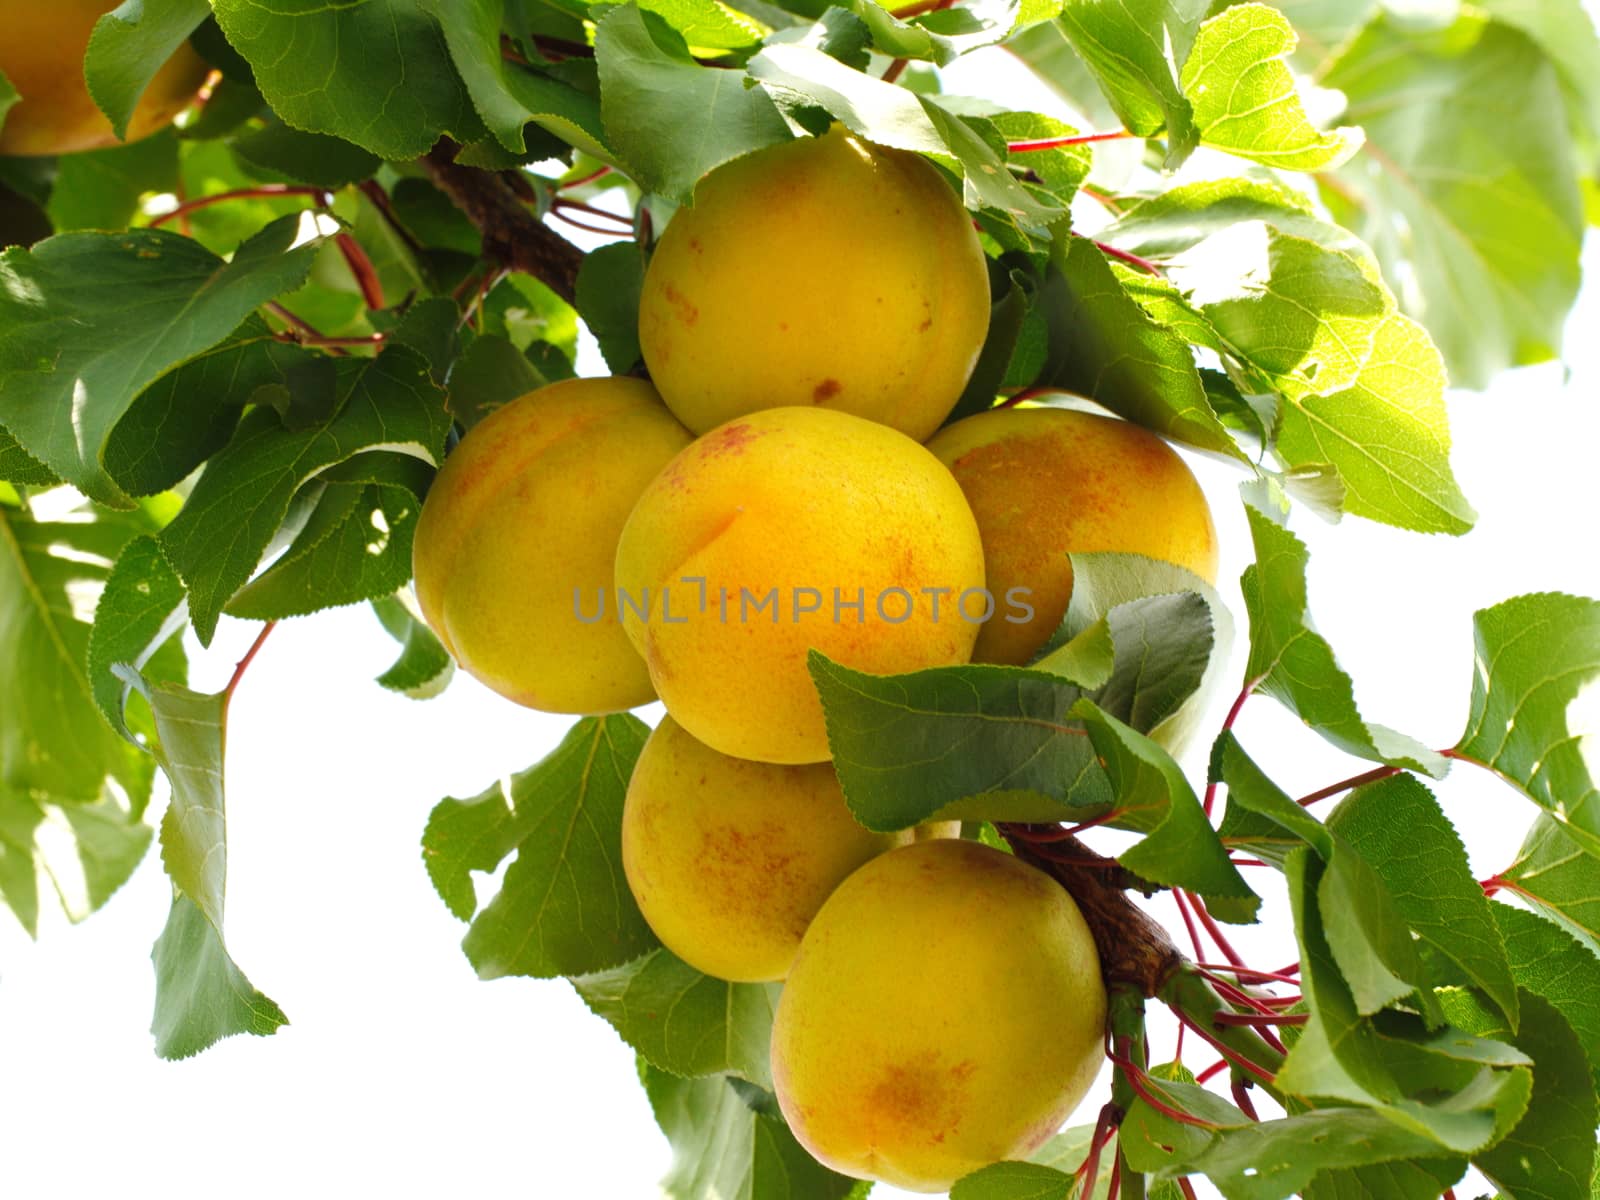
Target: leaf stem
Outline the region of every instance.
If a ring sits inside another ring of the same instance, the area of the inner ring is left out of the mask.
[[[1118,130],[1043,139],[1028,139],[1007,143],[1007,149],[1011,152],[1028,152],[1070,147],[1108,141],[1129,139],[1136,136],[1126,130]]]
[[[614,169],[610,164],[604,164],[598,168],[577,178],[558,182],[555,186],[555,190],[568,190],[577,188],[596,181],[611,173]]]
[[[905,58],[897,58],[892,61],[880,77],[881,81],[887,83],[895,83],[903,73],[909,64],[909,60]]]
[[[335,242],[359,287],[368,310],[377,311],[387,307],[381,282],[371,259],[353,236],[346,232],[341,232],[335,237]]]
[[[1226,1026],[1245,1026],[1257,1028],[1268,1026],[1298,1026],[1306,1024],[1308,1020],[1308,1014],[1265,1013],[1219,1013],[1214,1019],[1216,1024]]]
[[[1257,676],[1247,681],[1232,703],[1219,730],[1218,738],[1231,730],[1241,715],[1244,705],[1261,685],[1266,676]],[[1204,794],[1203,809],[1208,818],[1212,815],[1217,792],[1221,781],[1217,779],[1209,780]]]
[[[248,188],[235,189],[186,201],[173,209],[152,219],[150,223],[151,228],[158,227],[174,219],[185,218],[192,212],[215,204],[250,198],[278,198],[300,196],[315,198],[317,207],[326,208],[332,204],[332,194],[328,189],[301,185],[265,184]]]
[[[274,620],[266,623],[262,628],[242,658],[237,662],[234,670],[224,690],[224,710],[231,700],[245,673],[278,623]]]
[[[952,6],[955,0],[916,0],[918,1],[892,10],[890,15],[899,20],[904,21],[914,17],[941,10]]]
[[[1125,263],[1147,273],[1158,276],[1163,275],[1163,268],[1152,261],[1102,242],[1094,240],[1093,244],[1103,253],[1109,257]]]
[[[1302,807],[1308,807],[1322,800],[1370,783],[1379,781],[1401,773],[1404,768],[1384,765],[1318,790],[1300,798],[1296,802]]]
[[[1230,1082],[1230,1091],[1237,1107],[1247,1115],[1251,1120],[1259,1123],[1261,1119],[1249,1094],[1247,1082],[1236,1077]]]
[[[1175,1108],[1159,1098],[1146,1086],[1150,1078],[1145,1070],[1129,1059],[1112,1051],[1107,1057],[1122,1073],[1129,1087],[1139,1099],[1161,1115],[1183,1124],[1212,1131],[1221,1129],[1217,1124]],[[1084,1188],[1084,1194],[1089,1194],[1090,1188]]]

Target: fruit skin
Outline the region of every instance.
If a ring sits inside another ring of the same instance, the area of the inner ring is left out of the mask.
[[[675,458],[645,490],[623,530],[617,552],[616,585],[636,601],[649,591],[649,620],[624,607],[623,626],[649,665],[651,679],[669,711],[693,736],[728,755],[779,763],[821,762],[829,757],[822,708],[807,667],[808,647],[859,671],[895,673],[967,661],[978,627],[955,612],[954,597],[985,582],[977,525],[953,477],[923,446],[881,424],[822,408],[782,408],[753,413],[718,428]],[[845,602],[864,597],[865,620],[833,605],[835,588]],[[876,601],[895,586],[908,590],[910,602],[888,593],[884,610],[899,623],[880,618]],[[778,599],[763,612],[753,606],[774,588]],[[921,588],[952,588],[954,596],[924,595]],[[794,613],[811,605],[813,588],[820,611]],[[728,620],[720,620],[725,591]]]
[[[83,60],[94,23],[117,6],[117,0],[30,0],[5,6],[5,36],[0,41],[0,67],[22,98],[0,119],[0,155],[56,155],[119,145],[110,124],[91,99],[83,73]],[[155,75],[140,98],[128,126],[126,141],[133,142],[165,128],[192,100],[210,69],[185,41]]]
[[[956,1179],[995,1161],[1026,1158],[1060,1127],[1092,1085],[1102,1058],[1106,997],[1093,938],[1071,896],[1044,873],[1000,851],[969,841],[932,841],[897,849],[867,863],[840,886],[812,922],[785,986],[775,1017],[771,1056],[776,1095],[792,1130],[811,1154],[836,1171],[926,1193],[947,1190]]]
[[[1129,421],[1060,408],[1025,407],[987,411],[948,426],[928,442],[928,448],[955,474],[981,529],[990,589],[1002,599],[1011,588],[1030,588],[1033,620],[1009,624],[1002,613],[982,628],[973,655],[974,661],[1015,665],[1028,663],[1060,624],[1071,596],[1073,575],[1067,552],[1113,551],[1138,554],[1180,565],[1214,584],[1219,559],[1215,527],[1201,487],[1181,457],[1159,436]]]
[[[785,766],[732,758],[699,742],[667,715],[645,744],[629,784],[622,825],[622,862],[634,898],[657,936],[672,952],[705,974],[740,983],[781,980],[787,973],[808,924],[835,887],[855,869],[880,853],[913,840],[913,831],[885,834],[868,832],[852,818],[831,764]]]
[[[716,169],[698,188],[694,206],[675,213],[653,255],[643,284],[639,337],[652,378],[679,419],[698,434],[759,408],[813,404],[881,421],[922,441],[948,417],[974,366],[989,323],[990,295],[984,255],[966,210],[938,170],[919,155],[867,143],[836,126],[830,133],[762,149]]]
[[[534,391],[493,412],[470,431],[446,460],[426,498],[415,533],[413,560],[417,599],[428,623],[464,669],[501,694],[530,707],[554,713],[604,713],[633,707],[654,699],[647,670],[618,624],[612,593],[616,541],[636,498],[659,470],[692,440],[646,382],[628,377],[566,380]]]

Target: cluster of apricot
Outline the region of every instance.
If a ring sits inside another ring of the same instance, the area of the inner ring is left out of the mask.
[[[622,863],[640,909],[664,944],[695,968],[729,981],[785,981],[771,1044],[776,1095],[797,1137],[821,1161],[845,1173],[931,1192],[990,1162],[1027,1155],[1060,1126],[1093,1081],[1100,1059],[1106,1001],[1093,940],[1071,897],[1050,877],[941,823],[890,835],[866,830],[852,817],[834,771],[808,650],[863,672],[896,673],[972,661],[1025,664],[1060,623],[1073,585],[1067,551],[1121,549],[1215,573],[1215,535],[1195,478],[1162,440],[1122,420],[1049,406],[992,410],[941,428],[964,388],[986,335],[990,302],[984,253],[965,210],[940,171],[921,157],[868,144],[838,128],[742,157],[712,173],[665,231],[646,270],[639,335],[650,378],[590,378],[550,385],[496,410],[468,433],[437,475],[415,532],[415,590],[427,620],[466,670],[513,700],[548,711],[604,713],[661,699],[667,708],[631,775],[622,827]]]

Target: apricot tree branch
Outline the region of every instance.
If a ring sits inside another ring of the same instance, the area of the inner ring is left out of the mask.
[[[577,275],[584,253],[542,223],[498,173],[460,165],[454,160],[459,147],[446,138],[419,161],[439,190],[443,191],[481,233],[485,258],[500,267],[536,277],[569,303],[575,300]]]
[[[1147,997],[1155,997],[1186,960],[1160,923],[1131,901],[1124,890],[1142,883],[1112,860],[1099,856],[1075,837],[1059,838],[1052,833],[1048,848],[1030,839],[1027,825],[1000,825],[999,830],[1018,857],[1056,878],[1075,899],[1096,941],[1106,982],[1125,983]]]

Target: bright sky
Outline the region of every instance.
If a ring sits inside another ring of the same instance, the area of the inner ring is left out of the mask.
[[[236,960],[293,1022],[271,1039],[233,1038],[182,1064],[156,1060],[148,1032],[154,987],[148,949],[166,920],[169,886],[153,856],[103,911],[78,928],[46,918],[37,944],[0,916],[0,1116],[9,1194],[71,1199],[154,1190],[174,1200],[332,1195],[581,1196],[623,1200],[653,1196],[669,1155],[637,1085],[632,1052],[559,981],[477,981],[457,945],[463,931],[431,890],[417,846],[428,811],[442,795],[469,796],[548,753],[568,722],[515,707],[461,675],[442,698],[418,704],[373,684],[396,650],[365,607],[284,623],[254,664],[233,705],[227,773],[229,831],[228,938]],[[1455,470],[1482,519],[1464,539],[1427,538],[1352,519],[1335,528],[1300,513],[1294,527],[1312,548],[1311,599],[1318,623],[1355,679],[1366,715],[1442,746],[1456,740],[1464,722],[1472,661],[1471,612],[1517,593],[1554,589],[1600,597],[1594,452],[1599,442],[1600,294],[1590,290],[1573,318],[1568,381],[1557,366],[1509,376],[1490,394],[1454,398]],[[1350,774],[1354,768],[1267,698],[1250,704],[1238,728],[1253,756],[1295,795]],[[1530,805],[1482,775],[1452,777],[1439,788],[1483,876],[1506,865],[1533,813]],[[1241,625],[1232,680],[1242,677],[1243,610],[1236,579],[1251,557],[1232,468],[1197,460],[1222,536],[1224,594]],[[255,628],[226,620],[213,648],[194,659],[194,686],[220,688]],[[1241,948],[1289,961],[1294,947],[1281,894],[1270,895],[1266,926],[1240,935]],[[951,89],[987,90],[1051,112],[1060,108],[1048,95],[1017,97],[1017,72],[977,61]],[[1152,1051],[1170,1057],[1171,1026],[1157,1022]],[[1092,1121],[1101,1091],[1074,1118]]]

